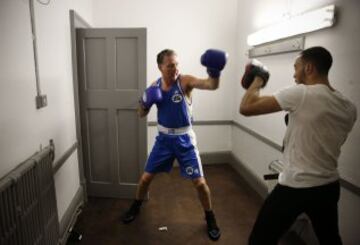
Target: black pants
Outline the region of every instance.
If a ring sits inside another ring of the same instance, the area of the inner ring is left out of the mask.
[[[339,233],[338,222],[338,202],[340,194],[340,190],[339,181],[333,183],[321,186],[308,188],[292,188],[278,184],[266,199],[258,215],[257,219],[250,236],[249,241],[249,245],[276,245],[281,237],[290,227],[301,213],[306,213],[310,219],[316,235],[320,243],[325,245],[338,245],[342,244]]]

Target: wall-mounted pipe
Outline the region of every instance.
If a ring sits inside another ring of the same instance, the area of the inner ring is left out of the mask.
[[[36,108],[39,109],[43,107],[47,106],[47,99],[46,95],[42,95],[41,92],[40,82],[39,69],[38,60],[37,45],[36,26],[35,19],[34,6],[34,2],[33,0],[29,0],[30,15],[31,23],[31,28],[33,44],[34,61],[35,69],[36,86],[37,94],[35,98],[36,104]]]

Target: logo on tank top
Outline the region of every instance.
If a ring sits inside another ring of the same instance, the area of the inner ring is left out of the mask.
[[[175,93],[171,98],[174,103],[178,103],[182,101],[183,98],[181,94],[179,94],[179,91],[175,91]]]

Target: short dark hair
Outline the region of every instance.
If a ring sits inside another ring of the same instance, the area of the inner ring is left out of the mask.
[[[157,58],[157,63],[158,65],[162,64],[165,56],[169,56],[176,55],[175,51],[170,49],[166,49],[162,50],[162,51],[158,53]]]
[[[313,64],[316,68],[320,75],[327,75],[332,65],[333,60],[331,55],[329,51],[323,47],[317,46],[316,47],[312,47],[304,50],[300,53],[302,59],[306,62],[309,62]]]

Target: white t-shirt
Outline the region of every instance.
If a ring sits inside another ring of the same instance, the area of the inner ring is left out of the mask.
[[[278,91],[274,95],[282,109],[289,112],[289,121],[284,140],[284,148],[283,158],[284,168],[279,177],[279,184],[297,188],[302,187],[312,187],[327,184],[337,180],[339,176],[337,168],[337,163],[341,148],[353,126],[357,116],[356,108],[353,103],[337,91],[333,91],[327,86],[322,84],[308,85],[298,84]]]

